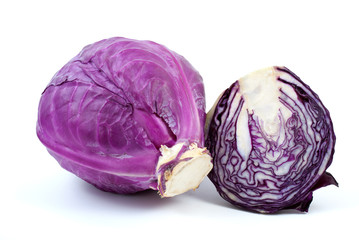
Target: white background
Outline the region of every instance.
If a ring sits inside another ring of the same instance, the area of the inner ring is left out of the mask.
[[[46,1],[0,1],[0,82],[0,150],[0,239],[192,239],[196,237],[216,239],[307,239],[332,237],[344,239],[358,239],[359,191],[358,179],[359,159],[358,155],[359,53],[359,13],[354,1],[198,1]],[[339,188],[332,186],[315,191],[312,204],[307,214],[287,211],[272,215],[256,214],[236,209],[221,199],[207,178],[198,189],[171,199],[162,199],[153,191],[126,196],[101,192],[61,168],[47,152],[36,136],[35,130],[38,102],[42,91],[56,71],[88,44],[112,36],[152,40],[162,44],[186,57],[201,74],[205,83],[208,110],[220,93],[238,78],[256,69],[273,65],[285,65],[302,78],[319,96],[331,114],[337,137],[336,151],[333,163],[328,170],[334,175],[340,184]]]

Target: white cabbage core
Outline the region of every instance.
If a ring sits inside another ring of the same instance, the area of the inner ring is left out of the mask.
[[[162,177],[165,177],[165,192],[161,195],[164,197],[171,197],[185,192],[191,189],[195,190],[211,170],[213,166],[211,162],[211,158],[210,155],[206,153],[206,148],[198,148],[197,144],[194,143],[190,145],[189,149],[180,156],[179,161],[174,167],[166,171],[164,175],[160,174],[158,176],[158,183],[161,184]],[[157,167],[157,172],[161,166],[175,159],[183,146],[183,143],[179,143],[170,148],[165,146],[161,146],[161,155]]]
[[[266,137],[273,138],[278,138],[280,135],[280,121],[286,121],[293,113],[280,102],[279,97],[281,94],[280,89],[286,85],[277,80],[278,73],[276,71],[272,66],[249,74],[239,79],[238,82],[240,87],[239,92],[234,101],[240,101],[240,96],[243,97],[244,101],[243,107],[238,118],[237,125],[237,144],[238,151],[244,159],[248,159],[250,152],[252,148],[251,143],[251,139],[248,127],[248,114],[253,114],[259,121],[261,129],[266,135]],[[286,88],[286,91],[289,91],[290,95],[295,96],[295,91]],[[234,109],[238,104],[234,103],[232,105]]]

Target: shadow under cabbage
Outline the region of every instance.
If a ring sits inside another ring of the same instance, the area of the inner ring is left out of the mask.
[[[150,209],[162,207],[166,206],[175,202],[172,198],[161,198],[157,191],[151,190],[146,190],[134,193],[128,194],[123,194],[108,192],[101,190],[90,184],[82,180],[80,184],[84,194],[88,195],[89,198],[93,198],[93,200],[99,202],[97,203],[110,204],[115,207],[122,208],[122,207],[138,209],[144,210],[145,209]]]

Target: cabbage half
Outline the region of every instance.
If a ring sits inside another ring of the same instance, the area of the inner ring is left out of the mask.
[[[334,152],[335,136],[331,119],[327,110],[314,92],[292,72],[284,67],[270,67],[250,74],[233,83],[219,98],[208,114],[206,125],[206,144],[213,157],[213,169],[209,175],[217,190],[224,199],[235,205],[251,210],[264,213],[272,213],[282,209],[296,209],[302,211],[307,211],[312,200],[312,192],[318,188],[332,184],[338,185],[334,178],[326,170],[332,162]]]
[[[201,76],[183,57],[161,45],[148,41],[142,41],[116,37],[103,40],[87,46],[56,73],[42,94],[38,111],[37,135],[49,152],[59,163],[62,167],[102,190],[119,193],[132,193],[148,189],[158,190],[161,196],[170,197],[184,192],[190,189],[195,189],[212,168],[211,158],[204,146],[205,100],[204,88]]]

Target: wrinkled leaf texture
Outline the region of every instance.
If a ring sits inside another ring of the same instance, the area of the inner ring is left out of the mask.
[[[87,46],[56,73],[42,94],[39,106],[37,129],[38,137],[60,164],[64,168],[103,190],[121,193],[132,193],[150,188],[157,189],[155,169],[160,153],[159,149],[161,145],[171,146],[178,142],[194,142],[203,147],[203,127],[205,119],[205,108],[204,89],[201,76],[183,57],[161,45],[153,42],[114,37]]]

